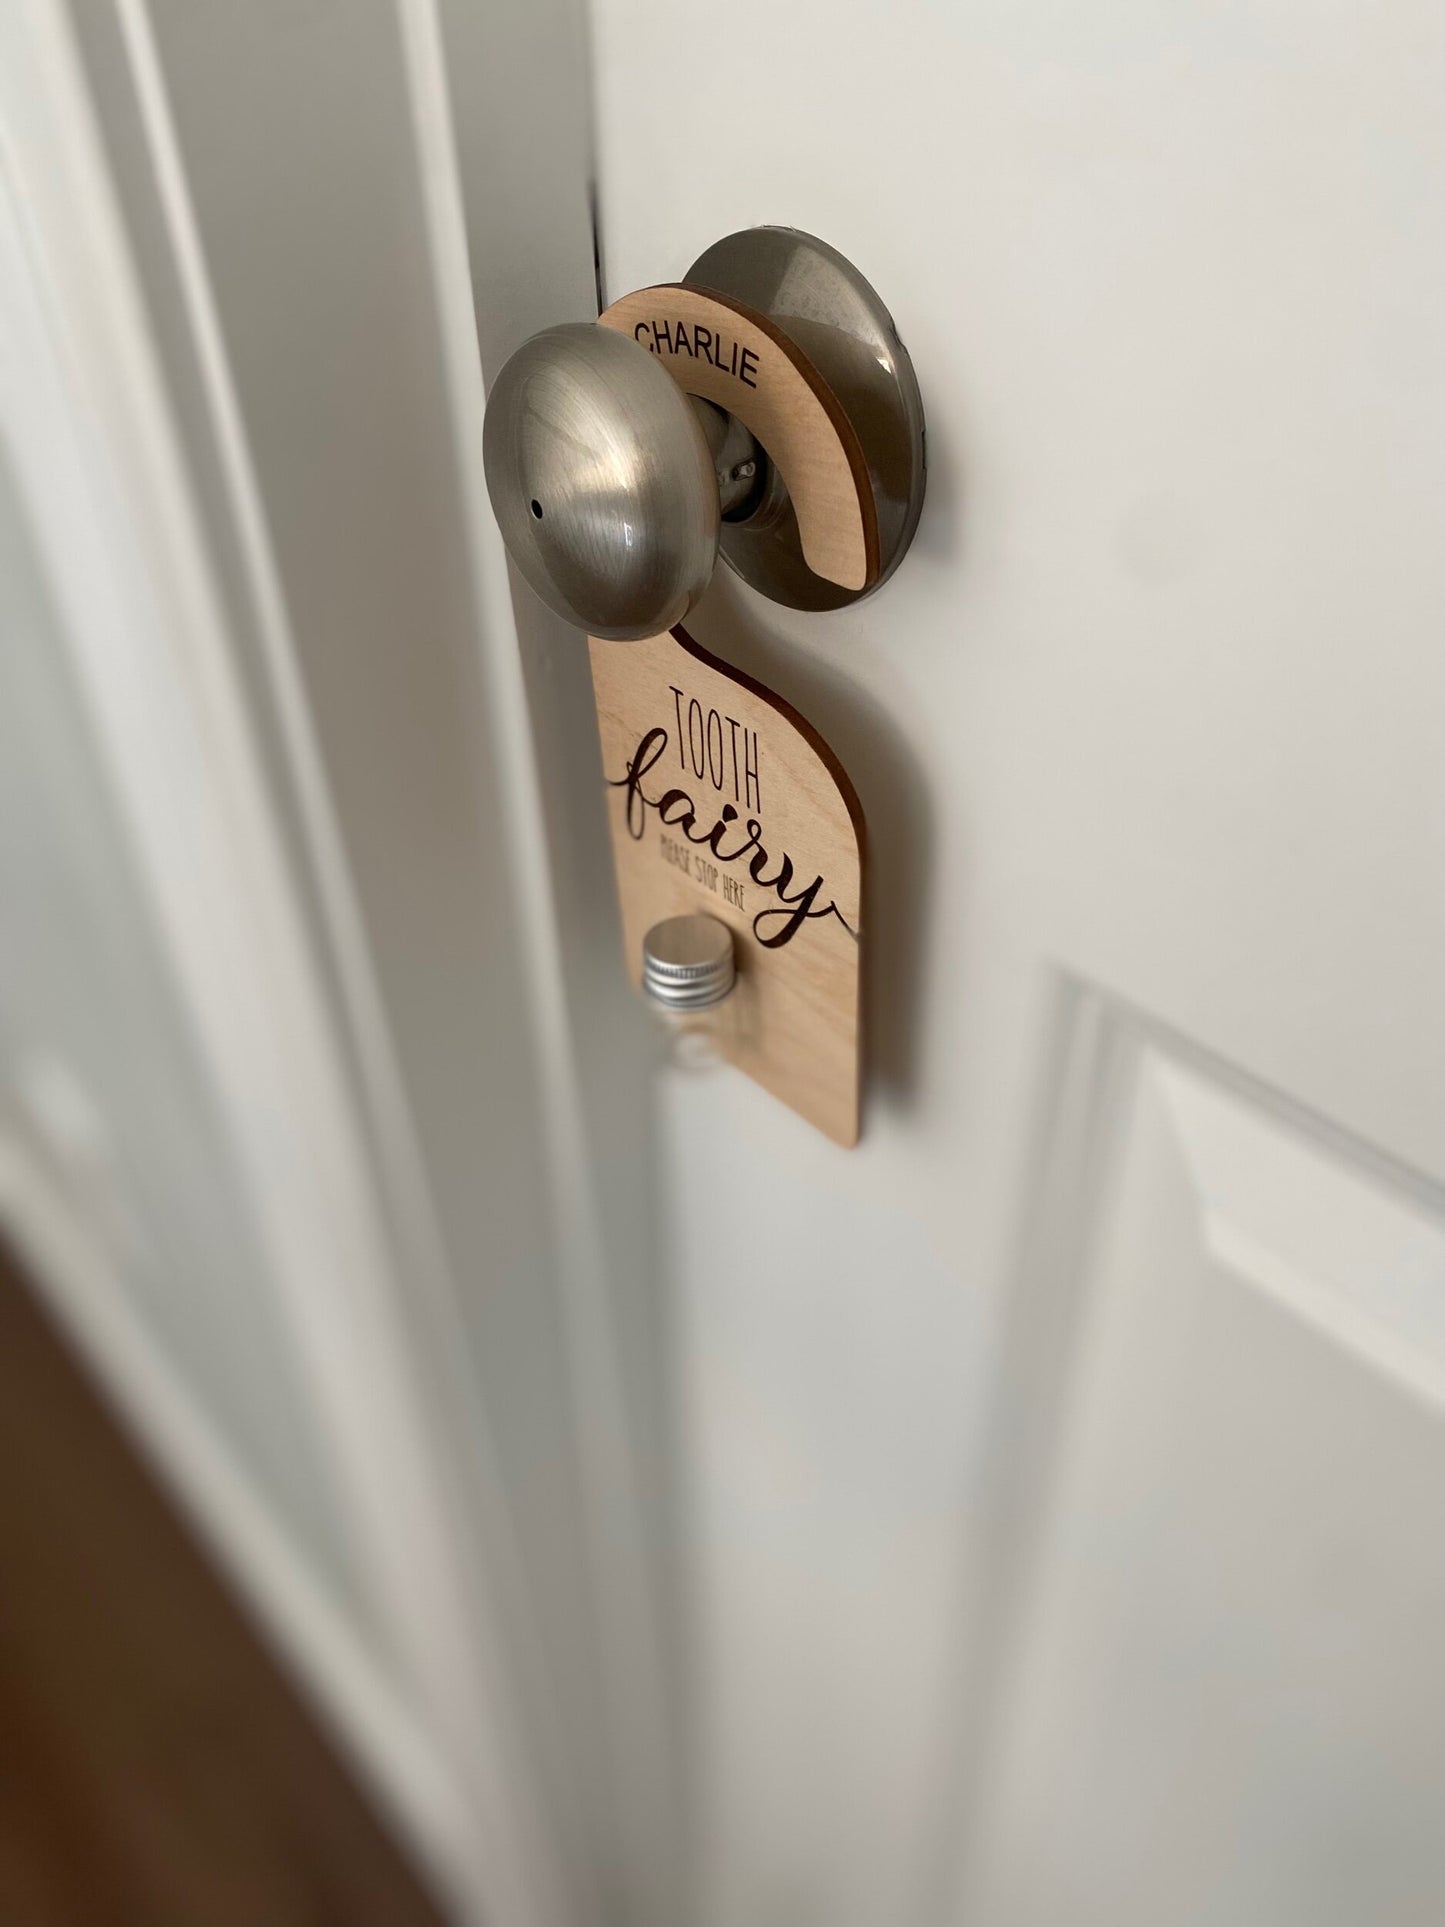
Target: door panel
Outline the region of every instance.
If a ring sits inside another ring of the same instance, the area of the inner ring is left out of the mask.
[[[977,1885],[970,1917],[997,1923],[1271,1924],[1280,1921],[1425,1923],[1438,1918],[1445,1868],[1437,1814],[1445,1775],[1445,1687],[1439,1664],[1439,1626],[1445,1622],[1445,1542],[1439,1530],[1445,1475],[1445,1215],[1440,1201],[1373,1159],[1143,1038],[1132,1038],[1089,1136],[1111,1138],[1113,1154],[1078,1227],[1095,1252],[1086,1271],[1040,1546],[1007,1667],[991,1773],[972,1823]]]
[[[1445,556],[1439,235],[1445,205],[1444,32],[1426,6],[1131,4],[739,4],[722,17],[696,0],[594,0],[605,297],[672,277],[725,232],[765,220],[817,232],[875,281],[915,361],[928,416],[929,494],[914,551],[880,595],[834,616],[783,611],[721,573],[695,618],[703,645],[780,690],[828,736],[858,786],[870,832],[870,1092],[860,1150],[841,1158],[751,1089],[669,1087],[662,1098],[682,1353],[699,1787],[698,1918],[856,1923],[1059,1919],[1064,1886],[1122,1919],[1151,1919],[1170,1867],[1196,1918],[1307,1926],[1370,1895],[1385,1918],[1387,1858],[1444,1912],[1441,1870],[1415,1807],[1443,1786],[1421,1734],[1445,1661],[1413,1612],[1439,1578],[1424,1541],[1441,1496],[1433,1404],[1439,1283],[1405,1284],[1402,1171],[1445,1179]],[[1185,1545],[1214,1546],[1219,1570],[1195,1595],[1145,1552],[1077,1599],[1052,1565],[1149,1475]],[[1125,1839],[1136,1756],[1106,1721],[1054,1758],[1044,1744],[1077,1695],[1123,1691],[1199,1810],[1149,1847]],[[1142,1415],[1114,1414],[1088,1487],[1070,1500],[1076,1422],[1116,1352]],[[1151,1652],[1201,1668],[1151,1697],[1123,1668],[1147,1603]],[[1126,1112],[1097,1108],[1135,1038],[1163,1039]],[[1128,1306],[1100,1314],[1080,1262],[1086,1221],[1113,1240],[1101,1278]],[[1211,1747],[1260,1752],[1248,1783],[1205,1785]],[[1127,1449],[1155,1400],[1178,1431]],[[1328,1710],[1314,1705],[1335,1646],[1349,1659]],[[1204,1349],[1183,1368],[1171,1350],[1199,1318]],[[1009,1830],[981,1865],[986,1811]],[[712,144],[679,146],[678,106]],[[1357,1888],[1327,1870],[1352,1852]]]

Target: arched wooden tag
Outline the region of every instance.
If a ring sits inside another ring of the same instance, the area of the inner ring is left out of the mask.
[[[614,302],[599,318],[602,325],[629,335],[661,359],[684,390],[731,412],[746,426],[776,464],[791,497],[804,559],[815,574],[850,590],[865,590],[881,572],[878,521],[869,473],[857,435],[831,389],[804,353],[763,315],[722,295],[677,283],[641,289]]]
[[[641,642],[589,641],[628,971],[639,983],[643,936],[660,919],[700,911],[722,919],[734,931],[739,977],[718,1036],[727,1054],[742,1070],[844,1147],[856,1144],[859,1128],[859,1046],[863,817],[853,786],[823,738],[778,696],[712,657],[679,628]]]

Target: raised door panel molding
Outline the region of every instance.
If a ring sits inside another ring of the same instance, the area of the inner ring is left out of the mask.
[[[1445,1201],[1409,1174],[1127,1019],[1107,1017],[1101,1074],[1047,1180],[1071,1199],[1073,1240],[1093,1253],[1071,1285],[1075,1334],[1015,1621],[1005,1640],[985,1812],[977,1819],[972,1915],[1004,1927],[1044,1927],[1064,1918],[1121,1927],[1354,1927],[1366,1920],[1424,1927],[1445,1917],[1445,1644],[1445,1533]],[[1081,1185],[1068,1182],[1072,1152],[1092,1158]]]

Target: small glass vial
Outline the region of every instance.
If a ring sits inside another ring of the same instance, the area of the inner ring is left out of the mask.
[[[651,926],[643,940],[642,987],[672,1037],[671,1061],[686,1069],[702,1069],[727,1058],[736,978],[734,943],[731,931],[720,919],[702,913],[669,918]]]

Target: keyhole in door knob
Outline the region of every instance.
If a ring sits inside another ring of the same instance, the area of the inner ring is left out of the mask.
[[[537,520],[543,519],[543,511],[540,503],[534,497],[530,503],[531,512]]]

